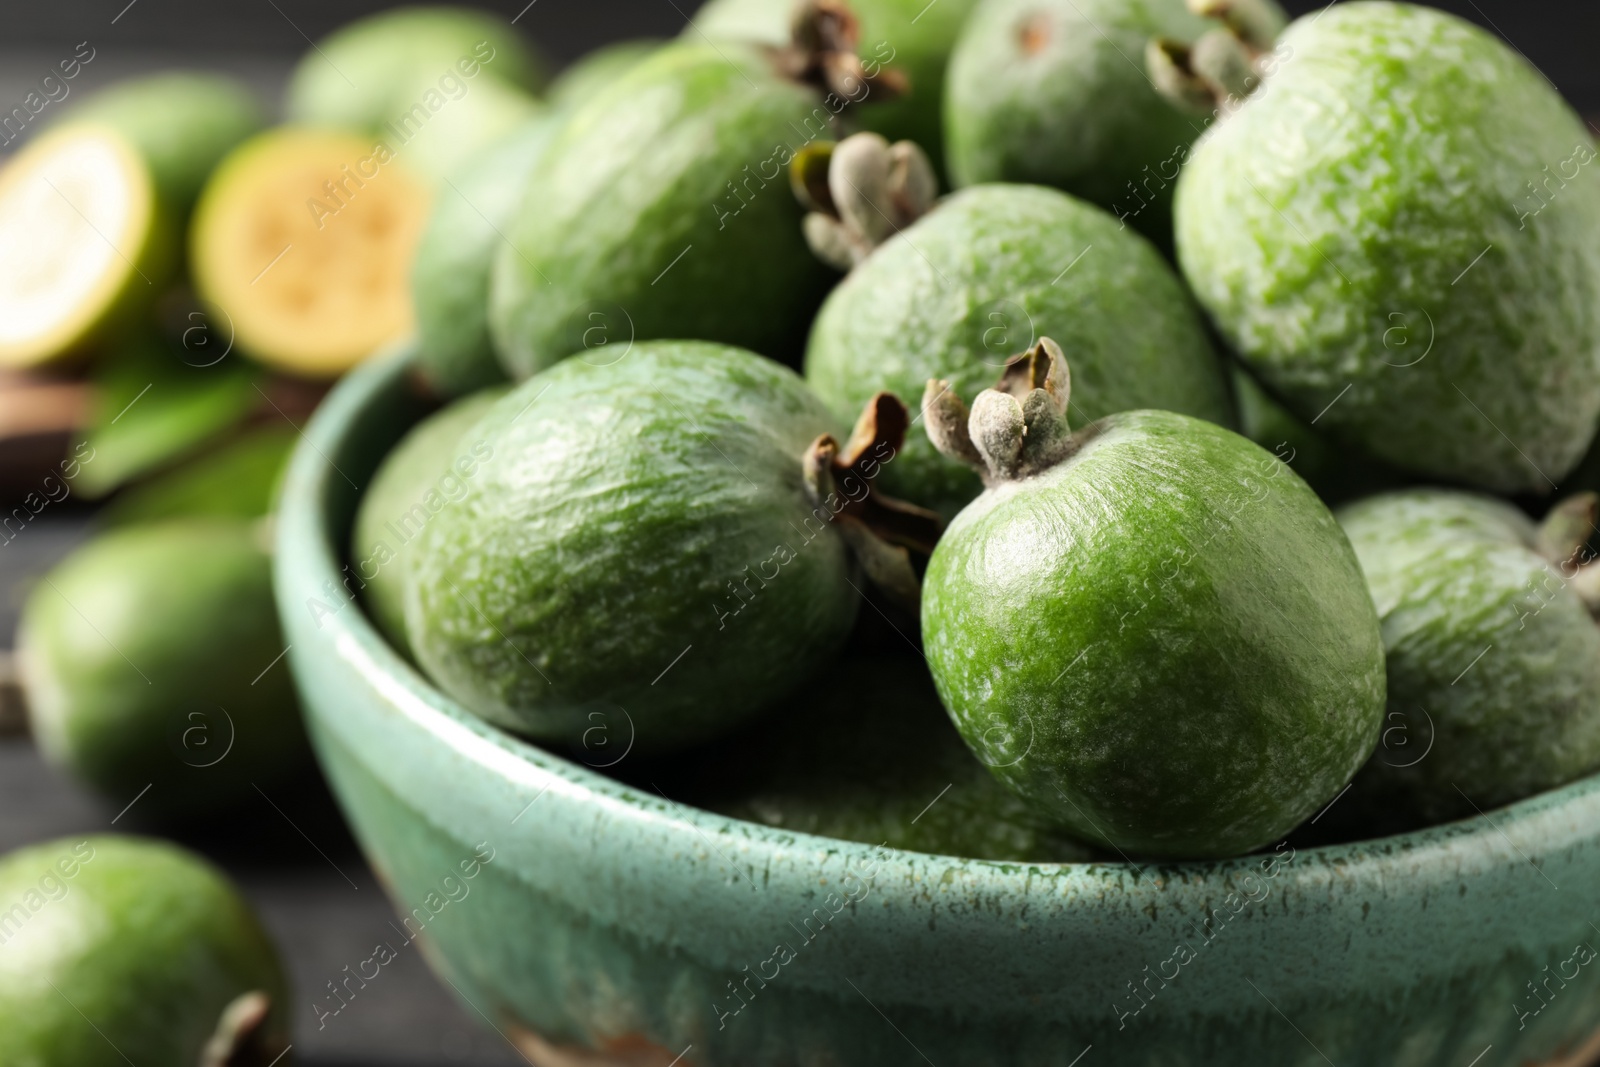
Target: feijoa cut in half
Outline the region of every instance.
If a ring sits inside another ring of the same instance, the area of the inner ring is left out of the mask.
[[[909,421],[903,404],[880,397],[844,444],[836,420],[793,371],[747,351],[703,342],[641,342],[604,365],[575,357],[519,385],[462,436],[489,449],[459,500],[442,509],[423,530],[404,603],[407,637],[419,662],[444,690],[490,721],[539,740],[577,743],[600,722],[639,752],[671,750],[711,737],[769,707],[835,654],[852,628],[865,575],[912,601],[917,587],[903,546],[932,544],[933,517],[885,499],[874,485]]]
[[[881,222],[905,196],[889,178],[894,163],[871,158],[896,149],[866,133],[848,139],[833,150],[825,182],[813,178],[808,233],[844,233],[835,241],[858,251],[861,260],[827,298],[812,328],[805,357],[806,382],[843,418],[882,389],[905,398],[919,397],[928,378],[948,380],[959,395],[974,395],[995,380],[1011,356],[1046,335],[1061,339],[1073,361],[1075,415],[1085,420],[1137,408],[1163,408],[1229,425],[1234,421],[1227,379],[1201,318],[1178,277],[1149,243],[1094,206],[1045,187],[995,184],[963,189],[896,234]],[[919,433],[887,470],[885,484],[895,495],[952,514],[979,493],[982,484],[971,468],[944,457]]]
[[[306,751],[295,693],[282,656],[285,648],[271,594],[271,563],[257,525],[239,520],[194,518],[130,526],[99,535],[62,562],[34,587],[24,607],[16,644],[33,733],[44,755],[120,806],[139,796],[140,809],[175,819],[204,819],[263,784],[284,778],[304,766]]]
[[[267,933],[237,889],[209,863],[175,845],[133,837],[92,835],[64,838],[23,848],[0,859],[0,897],[8,904],[0,980],[0,1063],[124,1067],[129,1063],[216,1067],[271,1067],[289,1049],[291,1012],[285,973]]]
[[[58,363],[75,356],[146,315],[162,293],[176,262],[177,238],[149,168],[132,143],[109,126],[76,123],[39,137],[0,170],[0,247],[15,250],[0,265],[0,368],[24,369]]]
[[[989,487],[952,522],[931,557],[922,598],[922,638],[940,696],[970,747],[1006,784],[1082,839],[1132,855],[1199,859],[1245,853],[1280,838],[1336,795],[1374,750],[1384,709],[1384,660],[1377,619],[1354,553],[1326,506],[1286,465],[1243,437],[1209,422],[1163,411],[1125,411],[1071,434],[1065,416],[1071,394],[1059,348],[1045,339],[967,410],[945,382],[928,383],[927,431],[949,453],[979,468]]]
[[[1233,112],[1198,141],[1179,180],[1175,206],[1178,257],[1192,289],[1231,347],[1291,410],[1334,438],[1417,475],[1502,492],[1546,493],[1579,460],[1600,415],[1600,186],[1592,178],[1597,153],[1590,131],[1539,72],[1492,34],[1447,13],[1408,4],[1369,2],[1337,5],[1292,23],[1279,42],[1291,55]]]
[[[1371,819],[1412,826],[1472,815],[1572,781],[1600,765],[1600,576],[1586,542],[1595,527],[1595,496],[1586,493],[1563,502],[1538,526],[1509,504],[1476,494],[1438,489],[1414,489],[1371,497],[1338,512],[1362,565],[1379,614],[1387,656],[1388,708],[1380,744],[1349,798]]]
[[[229,155],[209,181],[196,212],[191,234],[191,258],[196,286],[221,321],[230,325],[241,349],[272,368],[312,378],[335,377],[387,343],[413,330],[408,269],[430,205],[430,193],[384,143],[356,135],[285,127],[254,138]]]

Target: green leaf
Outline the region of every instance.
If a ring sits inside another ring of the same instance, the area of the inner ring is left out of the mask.
[[[282,473],[299,434],[290,426],[275,426],[250,432],[136,488],[127,491],[102,512],[99,519],[106,526],[122,526],[172,518],[196,516],[254,518],[269,514],[273,509]]]
[[[96,396],[92,419],[83,439],[96,450],[96,464],[85,468],[77,486],[88,498],[100,497],[129,482],[172,465],[241,422],[261,398],[255,384],[260,372],[239,359],[226,359],[212,366],[195,366],[185,360],[194,354],[159,340],[141,339],[106,359],[90,374]]]

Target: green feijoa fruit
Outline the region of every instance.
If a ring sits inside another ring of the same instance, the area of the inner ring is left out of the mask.
[[[419,78],[454,78],[440,92],[440,101],[451,99],[454,84],[466,85],[468,96],[485,80],[498,81],[529,94],[537,91],[544,81],[544,65],[522,34],[498,15],[479,10],[439,6],[417,6],[392,9],[352,22],[325,38],[303,57],[290,78],[285,105],[286,116],[291,122],[338,127],[377,134],[406,115],[419,100],[415,92]],[[444,111],[448,105],[422,102],[432,112]]]
[[[921,852],[1001,861],[1076,862],[1093,858],[1090,849],[1056,831],[1032,806],[1001,785],[969,751],[945,714],[923,660],[851,656],[827,667],[781,709],[746,733],[682,758],[662,786],[673,796],[725,814],[781,829]],[[685,783],[681,791],[666,783],[673,778]]]
[[[232,149],[267,126],[267,114],[255,94],[239,80],[218,73],[175,71],[115,83],[68,113],[68,121],[101,123],[120,132],[145,159],[158,192],[180,217],[192,207],[211,172]]]
[[[1172,186],[1204,121],[1160,94],[1145,69],[1145,49],[1153,37],[1192,40],[1222,24],[1192,13],[1184,0],[983,0],[964,27],[951,58],[944,113],[950,172],[958,186],[997,181],[1036,183],[1057,187],[1102,206],[1170,250]],[[1286,20],[1272,0],[1265,0],[1257,45],[1266,47]]]
[[[927,518],[883,499],[872,483],[907,425],[905,408],[882,396],[843,449],[834,435],[838,423],[791,370],[744,350],[700,342],[641,342],[623,359],[599,365],[573,358],[518,386],[466,433],[490,450],[460,498],[424,527],[406,585],[405,628],[417,660],[444,690],[490,721],[542,741],[579,742],[598,716],[626,726],[638,752],[667,750],[710,737],[772,704],[839,650],[860,602],[852,554],[868,574],[912,598],[916,587],[906,557],[870,532],[899,519],[899,539],[914,541],[902,524]]]
[[[271,592],[271,564],[258,526],[242,521],[195,519],[154,523],[106,531],[73,553],[35,587],[24,608],[16,643],[33,731],[44,755],[114,801],[126,804],[146,789],[139,806],[173,816],[202,817],[220,805],[252,792],[252,783],[283,776],[304,765],[305,743]]]
[[[1175,208],[1179,260],[1192,288],[1232,347],[1293,411],[1326,432],[1404,470],[1501,491],[1546,492],[1579,458],[1600,414],[1600,185],[1581,172],[1597,158],[1588,130],[1537,70],[1491,35],[1449,14],[1406,4],[1345,3],[1293,23],[1280,40],[1285,59],[1256,92],[1196,145],[1179,181]]]
[[[1326,507],[1286,465],[1244,438],[1208,422],[1169,412],[1139,411],[1109,416],[1073,435],[1066,427],[1069,388],[1059,349],[1045,340],[967,410],[944,382],[929,383],[926,425],[941,446],[982,469],[990,487],[952,522],[929,562],[922,603],[923,643],[943,702],[969,745],[1002,781],[1083,839],[1134,854],[1196,858],[1238,855],[1278,839],[1339,792],[1374,749],[1384,708],[1383,650],[1377,619],[1353,550]]]
[[[1459,491],[1416,489],[1377,496],[1346,507],[1338,514],[1362,564],[1379,614],[1387,656],[1388,708],[1383,741],[1351,794],[1373,812],[1399,816],[1413,825],[1473,814],[1566,783],[1600,766],[1600,633],[1592,613],[1600,603],[1600,576],[1583,541],[1594,528],[1594,494],[1570,499],[1538,528],[1519,511],[1497,500]]]
[[[563,71],[549,86],[545,98],[554,111],[569,112],[599,93],[661,47],[664,42],[657,39],[640,38],[614,42],[588,53]]]
[[[409,169],[435,186],[446,190],[476,159],[549,110],[544,103],[518,87],[494,79],[482,78],[470,85],[456,78],[423,72],[412,81],[409,97],[413,102],[402,110],[402,118],[391,123],[378,136],[385,138]]]
[[[418,368],[433,387],[446,396],[459,396],[504,380],[505,375],[496,358],[488,332],[488,297],[491,262],[521,201],[528,175],[548,144],[557,124],[552,117],[542,116],[527,123],[462,168],[436,195],[431,216],[416,251],[411,277],[419,343]]]
[[[1351,447],[1336,445],[1269,395],[1247,372],[1235,366],[1230,368],[1241,433],[1291,466],[1330,506],[1406,484],[1407,476]]]
[[[924,0],[850,0],[846,3],[810,5],[832,8],[859,19],[859,58],[867,71],[893,70],[898,91],[864,99],[858,113],[858,125],[893,140],[908,139],[921,146],[940,162],[944,160],[941,102],[945,95],[946,69],[964,23],[977,0],[943,0],[931,6]],[[804,15],[805,5],[795,0],[711,0],[699,10],[683,36],[694,39],[751,40],[778,46],[786,42],[794,20]]]
[[[1227,379],[1200,317],[1177,276],[1149,243],[1101,211],[1058,191],[1036,186],[985,185],[958,192],[864,258],[828,297],[813,326],[805,358],[806,382],[841,416],[860,407],[874,393],[884,389],[907,399],[920,396],[928,378],[948,379],[960,394],[971,395],[996,381],[1010,356],[1045,335],[1060,338],[1072,354],[1075,415],[1085,420],[1136,408],[1163,408],[1231,426],[1233,417]],[[889,492],[950,514],[977,495],[981,482],[970,469],[941,455],[918,434],[884,472]]]
[[[351,548],[352,563],[363,590],[370,615],[395,645],[405,648],[404,590],[410,568],[417,554],[413,546],[426,524],[460,497],[482,461],[493,453],[487,442],[462,438],[507,390],[500,385],[466,396],[417,424],[391,450],[368,485],[357,514]]]
[[[21,1067],[70,1064],[74,1067],[124,1067],[131,1063],[215,1067],[268,1067],[288,1050],[290,1015],[286,977],[270,938],[238,890],[208,862],[174,845],[135,837],[96,835],[35,844],[0,859],[0,1062]]]
[[[786,53],[739,43],[676,43],[662,48],[573,112],[536,166],[521,209],[497,254],[491,282],[491,329],[501,361],[514,378],[523,378],[575,352],[634,339],[695,338],[737,345],[777,358],[797,362],[808,324],[830,281],[830,273],[806,251],[798,207],[783,169],[806,142],[831,135],[832,119],[847,102],[839,93],[824,94],[779,72],[779,67],[837,74],[842,42],[818,30]],[[852,73],[859,91],[872,84]]]

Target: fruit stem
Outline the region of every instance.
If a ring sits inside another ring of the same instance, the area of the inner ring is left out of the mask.
[[[976,469],[988,485],[1023,479],[1041,473],[1069,457],[1076,448],[1066,413],[1070,402],[1070,370],[1058,343],[1043,337],[1033,348],[1009,361],[997,385],[980,393],[969,411],[945,380],[929,380],[922,403],[929,438],[941,453]]]
[[[911,560],[912,550],[923,556],[930,555],[943,526],[939,514],[893,498],[873,486],[883,467],[897,456],[910,423],[905,405],[891,393],[880,392],[869,401],[843,448],[832,435],[819,435],[803,456],[803,476],[816,509],[814,515],[836,524],[867,578],[903,606],[914,610],[920,599],[920,582]]]
[[[1259,55],[1272,49],[1285,24],[1281,11],[1266,0],[1188,0],[1188,8],[1197,16],[1218,20],[1254,55]]]
[[[1154,38],[1146,47],[1146,69],[1157,91],[1182,110],[1223,115],[1231,112],[1260,85],[1266,57],[1285,25],[1280,12],[1265,0],[1188,0],[1189,9],[1197,15],[1221,21],[1222,26],[1208,31],[1190,45],[1165,38]]]
[[[227,1005],[219,1018],[217,1027],[201,1053],[198,1067],[264,1067],[276,1061],[286,1049],[282,1036],[270,1036],[263,1027],[271,1011],[271,998],[264,992],[257,990],[240,995]]]
[[[902,72],[881,67],[869,71],[857,53],[860,35],[858,19],[848,5],[840,0],[806,0],[796,8],[789,45],[772,51],[775,64],[780,73],[800,83],[810,85],[839,99],[836,115],[870,97],[880,100],[893,98],[904,93],[909,86]]]
[[[937,178],[924,150],[908,140],[892,144],[876,133],[860,133],[838,142],[812,142],[797,153],[790,165],[791,185],[799,202],[808,210],[802,226],[808,243],[817,258],[846,272],[866,258],[876,247],[929,212],[938,198]]]
[[[1536,549],[1546,560],[1555,565],[1594,618],[1600,618],[1600,569],[1596,553],[1588,547],[1589,540],[1596,531],[1600,512],[1600,496],[1593,492],[1582,492],[1562,500],[1551,509],[1538,528],[1536,538]]]

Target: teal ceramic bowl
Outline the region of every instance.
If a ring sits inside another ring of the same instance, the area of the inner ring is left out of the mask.
[[[1370,842],[1194,864],[1008,864],[903,852],[784,832],[688,808],[533,746],[480,721],[437,691],[381,638],[349,595],[361,578],[346,568],[344,548],[359,493],[384,452],[421,413],[400,354],[364,367],[340,384],[311,422],[292,465],[279,522],[278,596],[317,753],[357,836],[401,914],[391,952],[414,939],[459,994],[541,1067],[573,1064],[906,1067],[1297,1064],[1309,1067],[1460,1067],[1581,1061],[1600,1015],[1600,782],[1593,778],[1465,822]]]

